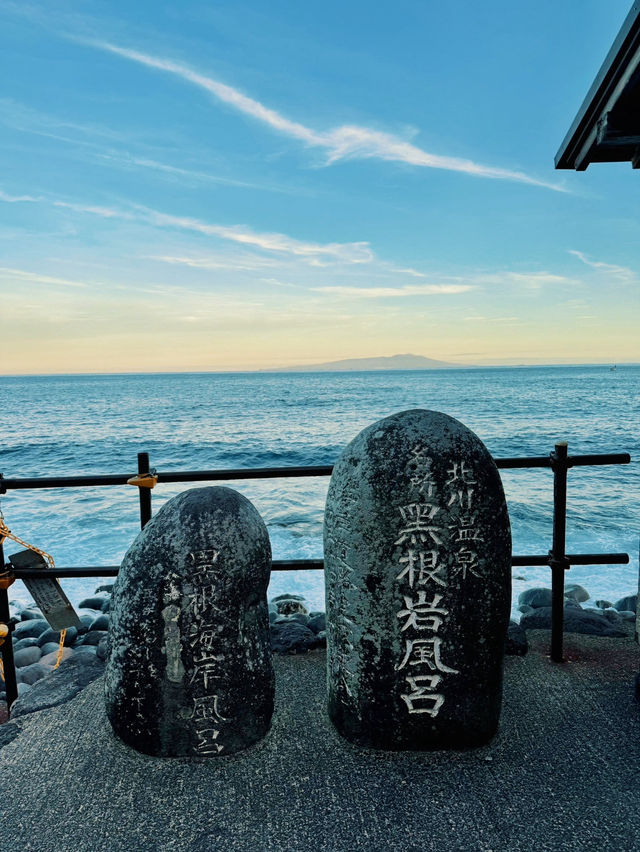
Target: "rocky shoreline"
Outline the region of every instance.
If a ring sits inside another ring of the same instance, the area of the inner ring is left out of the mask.
[[[59,634],[51,629],[38,609],[11,602],[11,614],[17,622],[12,636],[19,697],[12,710],[12,719],[66,702],[103,672],[107,651],[110,606],[113,584],[98,586],[94,595],[81,601],[77,611],[83,627],[69,629],[66,634],[61,665],[54,671],[59,648]],[[324,611],[308,611],[303,597],[293,594],[282,594],[271,599],[269,606],[272,651],[277,654],[303,654],[318,648],[326,648],[326,619]],[[564,631],[615,638],[629,636],[633,630],[638,594],[623,597],[614,604],[607,601],[597,601],[597,607],[583,607],[582,603],[589,599],[589,593],[581,586],[566,585]],[[523,591],[519,597],[520,623],[511,620],[504,650],[508,655],[525,655],[528,649],[526,630],[551,629],[551,590],[546,587]],[[0,723],[7,721],[6,693],[0,680]]]

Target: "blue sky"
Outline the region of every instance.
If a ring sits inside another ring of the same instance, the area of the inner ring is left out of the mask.
[[[107,2],[12,3],[0,0],[0,284],[3,373],[250,369],[409,352],[463,364],[638,361],[639,177],[628,164],[595,165],[583,173],[555,172],[553,158],[630,7],[629,0],[442,2],[237,2],[168,4]]]

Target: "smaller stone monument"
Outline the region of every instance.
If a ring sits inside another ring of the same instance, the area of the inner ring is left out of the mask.
[[[225,486],[190,489],[167,502],[139,535],[124,558],[113,592],[111,610],[110,647],[105,676],[106,712],[114,730],[124,742],[143,753],[165,757],[186,756],[207,758],[236,752],[258,742],[269,729],[274,699],[274,679],[266,592],[271,568],[271,549],[266,527],[255,507],[239,493]]]
[[[334,468],[326,503],[324,535],[328,660],[328,714],[339,732],[352,742],[376,748],[413,750],[466,747],[486,743],[497,729],[501,705],[502,664],[510,610],[511,543],[509,519],[500,477],[494,461],[480,439],[459,421],[437,411],[411,410],[392,415],[366,428],[348,445]]]

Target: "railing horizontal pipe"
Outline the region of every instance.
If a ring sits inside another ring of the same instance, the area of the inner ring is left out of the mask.
[[[53,570],[49,569],[13,569],[11,565],[7,564],[7,568],[12,571],[16,579],[29,579],[47,576],[55,577],[59,579],[87,577],[103,577],[116,576],[119,571],[119,566],[63,567],[57,567]],[[625,553],[610,553],[608,554],[582,554],[570,555],[566,557],[570,564],[577,565],[608,564],[629,564],[629,555]],[[324,559],[299,559],[297,560],[273,560],[271,570],[278,571],[309,570],[322,570],[324,566]],[[544,555],[513,555],[512,560],[512,566],[517,567],[532,566],[549,566],[549,554]]]
[[[266,468],[220,469],[197,471],[170,471],[157,473],[159,483],[173,483],[203,481],[216,481],[300,477],[330,476],[333,470],[333,465],[318,465],[316,466],[293,466]],[[10,490],[125,485],[134,473],[130,473],[94,476],[9,478],[0,477],[0,494]],[[567,457],[567,466],[581,466],[623,464],[630,464],[630,455],[626,453],[574,456]],[[549,456],[493,459],[499,469],[551,468],[553,462]]]
[[[157,472],[159,483],[173,483],[202,481],[256,479],[294,477],[331,476],[333,465],[325,466],[308,466],[269,468],[224,469],[197,471]],[[4,490],[79,487],[106,486],[125,485],[133,473],[96,476],[21,478],[0,478],[0,492]]]
[[[569,467],[580,466],[594,466],[616,464],[629,464],[631,461],[631,456],[627,453],[619,454],[599,454],[572,456],[567,457],[567,463]]]

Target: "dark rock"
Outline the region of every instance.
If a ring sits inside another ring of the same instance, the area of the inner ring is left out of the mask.
[[[576,584],[566,584],[564,590],[564,596],[580,603],[588,600],[590,596],[587,590],[580,585]]]
[[[287,616],[291,620],[295,621],[305,626],[309,626],[309,617],[306,613],[297,612]]]
[[[328,709],[331,720],[343,737],[365,746],[386,749],[460,748],[485,743],[496,733],[501,706],[502,667],[511,600],[511,541],[508,514],[499,472],[489,453],[477,436],[456,420],[438,412],[415,410],[395,414],[368,427],[351,442],[335,465],[326,502],[324,540],[328,652]]]
[[[564,611],[564,631],[576,633],[614,637],[625,637],[627,633],[612,626],[604,615],[593,610],[579,610],[567,607]],[[520,624],[524,629],[551,629],[551,607],[542,607],[536,609],[533,613],[522,616]]]
[[[617,613],[623,621],[627,621],[634,622],[636,621],[636,616],[635,612],[622,610]]]
[[[41,657],[40,663],[53,667],[57,664],[60,653],[59,645],[57,645],[55,650]],[[63,646],[61,658],[60,656],[61,661],[65,661],[69,659],[73,656],[74,652],[72,648],[64,647]]]
[[[522,604],[517,607],[517,610],[524,614],[529,613],[534,611],[534,607],[531,606],[527,604]]]
[[[9,601],[10,617],[16,617],[17,620],[20,620],[20,616],[22,611],[25,607],[23,603],[19,601],[10,599]]]
[[[30,684],[22,682],[17,682],[17,687],[18,697],[22,696],[28,693],[32,688]],[[12,706],[12,711],[15,706],[16,701]]]
[[[57,706],[69,700],[79,693],[84,687],[104,672],[104,664],[94,658],[79,659],[75,656],[61,664],[59,668],[37,682],[26,695],[20,694],[18,700],[12,705],[11,714],[12,720],[30,713]]]
[[[97,656],[97,645],[81,645],[75,649],[75,656],[88,657]]]
[[[112,601],[111,596],[104,601],[104,602],[101,609],[102,613],[106,613],[110,612]]]
[[[508,655],[525,656],[528,650],[528,642],[525,630],[515,621],[511,620],[508,627],[507,636],[505,647],[505,653]]]
[[[84,637],[82,641],[82,646],[98,645],[102,639],[106,637],[106,631],[102,630],[90,630]]]
[[[635,614],[637,611],[637,594],[624,597],[620,599],[613,605],[616,610],[621,611],[633,611]]]
[[[49,642],[53,642],[60,643],[60,631],[55,631],[51,628],[49,628],[39,636],[39,643],[41,646]],[[78,631],[76,627],[67,628],[64,640],[64,646],[67,647],[71,646],[76,640],[78,636]]]
[[[42,620],[43,618],[42,612],[38,609],[32,608],[27,609],[22,609],[20,613],[20,617],[22,621],[33,620]]]
[[[108,640],[108,636],[105,636],[98,644],[96,647],[96,654],[97,658],[103,661],[107,660],[109,649]]]
[[[309,618],[308,626],[313,632],[317,634],[322,631],[326,631],[326,618],[325,613],[318,613]]]
[[[78,633],[86,633],[91,627],[91,626],[96,619],[103,614],[93,611],[86,611],[82,613],[78,613],[78,615],[82,625],[82,627],[78,628]]]
[[[269,622],[271,623],[275,622],[278,618],[277,612],[275,611],[269,611],[268,614]]]
[[[80,603],[78,608],[81,609],[86,608],[101,611],[105,600],[109,600],[111,596],[106,593],[83,599]]]
[[[609,608],[602,611],[602,613],[609,622],[614,624],[621,623],[623,620],[620,614],[615,608]]]
[[[327,642],[327,635],[326,631],[320,631],[316,637],[318,641],[318,647],[326,648]]]
[[[103,613],[96,618],[90,625],[90,630],[102,630],[100,631],[108,630],[109,626],[109,614]]]
[[[14,638],[17,640],[30,637],[40,637],[45,631],[50,629],[47,621],[41,618],[22,621],[16,625],[13,634]]]
[[[613,603],[609,601],[602,599],[600,599],[595,601],[596,606],[601,609],[605,609],[613,607]]]
[[[287,601],[292,600],[302,602],[305,600],[304,596],[298,595],[291,593],[284,593],[279,595],[275,596],[271,599],[270,603],[276,603],[282,601]]]
[[[21,727],[16,723],[12,721],[0,725],[0,750],[5,746],[12,742],[19,734],[21,731]]]
[[[564,608],[569,608],[582,610],[580,603],[573,599],[565,597],[563,602]]]
[[[38,642],[38,637],[27,637],[16,641],[14,637],[13,643],[13,647],[14,653],[25,648],[32,647],[34,646],[39,647]]]
[[[59,642],[47,642],[40,648],[42,656],[48,655],[52,653],[57,653],[59,646]]]
[[[316,634],[307,627],[294,620],[284,619],[271,625],[271,645],[273,652],[281,654],[297,654],[304,653],[320,645]]]
[[[274,674],[270,643],[266,592],[272,562],[268,532],[257,510],[244,496],[224,486],[187,490],[165,504],[140,533],[125,557],[113,592],[105,686],[107,715],[116,734],[132,747],[151,755],[208,757],[231,754],[256,743],[269,729],[274,699]]]
[[[16,670],[16,676],[19,683],[24,683],[32,685],[52,672],[50,667],[40,662],[36,662],[18,669]]]
[[[552,604],[552,591],[548,588],[532,588],[521,592],[518,598],[518,603],[520,606],[525,605],[535,608],[544,607],[550,607]]]
[[[16,650],[14,648],[14,663],[16,668],[20,668],[38,662],[41,656],[41,649],[37,645]]]
[[[307,614],[307,609],[302,601],[305,599],[296,596],[284,597],[280,595],[277,599],[273,599],[277,609],[277,612],[281,615]]]
[[[114,583],[105,584],[98,586],[95,590],[95,594],[97,595],[102,592],[106,592],[110,594],[112,593],[114,587]]]

